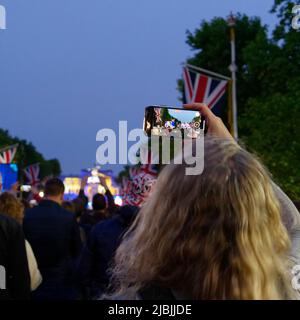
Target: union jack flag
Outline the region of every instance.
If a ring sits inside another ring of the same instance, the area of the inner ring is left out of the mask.
[[[156,118],[156,122],[161,122],[162,118],[161,120],[161,108],[154,108]]]
[[[17,149],[18,145],[14,145],[7,147],[0,150],[0,164],[8,164],[12,163],[13,160],[17,151]]]
[[[221,102],[222,98],[226,91],[228,85],[228,81],[218,78],[211,77],[203,73],[200,73],[189,67],[185,66],[183,69],[184,91],[184,103],[189,103],[198,102],[207,104],[210,109],[216,114],[220,114]]]
[[[158,173],[157,171],[151,163],[143,164],[140,167],[136,166],[129,168],[129,178],[124,178],[122,182],[121,193],[123,200],[123,204],[133,205],[136,206],[141,206],[148,198],[157,179]],[[148,153],[148,160],[150,161],[151,157],[150,153]]]
[[[33,186],[37,185],[39,182],[40,181],[39,178],[40,167],[38,163],[29,166],[24,169],[24,172],[28,180],[28,183]]]

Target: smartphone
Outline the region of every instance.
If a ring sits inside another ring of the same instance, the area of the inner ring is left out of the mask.
[[[31,190],[31,186],[29,185],[23,185],[20,187],[20,191],[23,192],[30,192]]]
[[[198,138],[205,130],[205,119],[198,110],[189,110],[185,109],[166,106],[149,106],[145,108],[144,127],[144,131],[147,136],[155,135],[162,136],[167,136],[173,133],[179,133],[189,138]]]

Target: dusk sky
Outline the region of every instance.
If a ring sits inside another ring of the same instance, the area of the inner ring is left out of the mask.
[[[100,128],[117,129],[119,120],[128,120],[128,128],[137,128],[142,126],[144,107],[153,104],[180,105],[175,83],[181,74],[181,65],[192,53],[186,43],[186,30],[195,30],[203,19],[210,20],[216,16],[226,17],[231,11],[244,13],[261,17],[263,23],[273,27],[277,17],[268,13],[274,0],[212,0],[208,1],[192,0],[0,0],[0,4],[6,6],[7,16],[7,30],[0,30],[0,106],[1,110],[0,127],[9,130],[12,135],[31,141],[47,159],[59,158],[64,174],[78,174],[82,168],[93,166],[97,147],[96,134]]]

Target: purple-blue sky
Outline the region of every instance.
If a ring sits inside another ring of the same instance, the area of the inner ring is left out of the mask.
[[[187,29],[193,31],[203,19],[209,20],[216,16],[227,16],[230,11],[260,16],[263,22],[273,27],[277,18],[269,13],[273,0],[213,0],[207,1],[189,0],[18,0],[0,0],[0,4],[6,6],[7,16],[7,30],[0,30],[0,127],[8,129],[10,133],[31,141],[46,158],[59,158],[64,173],[79,173],[80,169],[94,165],[96,149],[99,144],[95,139],[97,131],[102,128],[116,129],[119,120],[128,120],[129,128],[141,127],[145,106],[153,104],[179,105],[176,81],[181,75],[181,63],[192,54],[185,42]]]

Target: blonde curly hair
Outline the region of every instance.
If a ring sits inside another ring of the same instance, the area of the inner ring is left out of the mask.
[[[290,240],[281,219],[280,206],[274,192],[269,174],[260,162],[252,155],[232,141],[206,138],[205,144],[204,169],[202,175],[185,175],[185,165],[169,165],[164,168],[158,179],[154,192],[140,212],[135,222],[126,235],[117,251],[113,270],[114,294],[123,296],[139,290],[151,283],[186,293],[191,299],[284,299],[293,297],[288,275],[288,261],[287,256],[290,246]]]
[[[24,214],[24,207],[22,203],[12,194],[8,192],[4,192],[4,193],[0,195],[0,213],[6,214],[7,215],[18,221],[21,225],[23,220]]]

